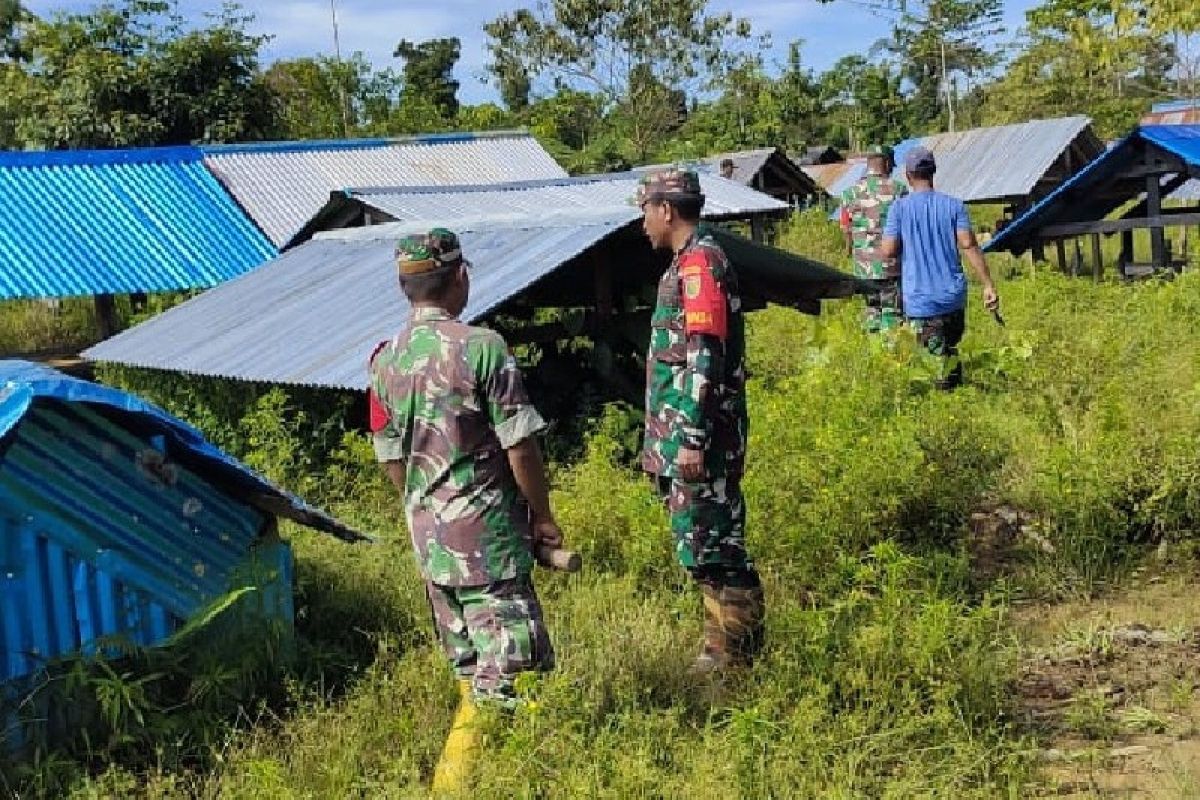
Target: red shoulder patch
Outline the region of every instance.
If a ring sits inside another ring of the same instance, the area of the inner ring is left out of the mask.
[[[704,251],[698,249],[685,254],[681,259],[679,268],[686,335],[703,334],[712,335],[724,340],[728,335],[727,298],[725,287],[715,278],[709,257]]]

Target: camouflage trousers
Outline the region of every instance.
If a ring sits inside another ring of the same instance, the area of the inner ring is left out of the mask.
[[[736,586],[758,585],[758,577],[745,546],[745,507],[739,479],[722,477],[699,482],[689,482],[657,476],[657,489],[668,510],[676,555],[679,562],[697,581]]]
[[[458,677],[471,680],[475,699],[509,701],[513,699],[515,678],[520,673],[530,671],[547,671],[553,668],[555,656],[544,622],[540,604],[529,576],[472,587],[453,587],[427,582],[426,587],[436,631],[442,647]]]
[[[962,366],[958,358],[958,346],[965,332],[965,308],[948,314],[922,318],[910,318],[909,322],[922,346],[931,354],[941,359],[940,378],[935,382],[939,389],[952,389],[962,384]]]
[[[902,299],[899,278],[885,278],[865,281],[872,287],[864,294],[866,304],[864,311],[863,326],[867,332],[874,333],[897,329],[903,322]]]

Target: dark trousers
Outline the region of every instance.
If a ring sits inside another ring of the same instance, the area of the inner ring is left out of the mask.
[[[938,389],[949,390],[961,385],[963,374],[958,355],[958,348],[965,331],[965,308],[947,314],[929,317],[911,317],[909,322],[923,347],[931,354],[944,360],[940,378],[935,382]]]

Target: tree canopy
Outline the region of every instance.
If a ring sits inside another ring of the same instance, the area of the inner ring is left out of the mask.
[[[1101,136],[1126,132],[1156,100],[1200,95],[1200,5],[1190,0],[1045,0],[1028,11],[1020,31],[1000,29],[1001,0],[862,0],[889,21],[894,33],[865,52],[848,54],[820,73],[805,62],[803,41],[790,42],[778,62],[747,20],[714,10],[708,0],[545,0],[501,14],[483,26],[489,58],[487,73],[501,104],[466,105],[459,99],[461,39],[398,40],[391,64],[373,64],[360,52],[340,59],[318,54],[263,65],[260,57],[267,38],[250,33],[252,18],[233,3],[195,25],[185,22],[167,0],[115,0],[93,8],[38,17],[13,0],[0,0],[0,145],[11,148],[99,147],[286,138],[303,139],[526,127],[572,172],[618,169],[649,161],[695,158],[726,150],[773,146],[793,150],[824,143],[849,151],[934,131],[1073,114],[1091,115]]]

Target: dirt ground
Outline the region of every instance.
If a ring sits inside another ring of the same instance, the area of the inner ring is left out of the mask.
[[[1022,667],[1018,688],[1019,722],[1038,740],[1043,766],[1040,796],[1082,798],[1200,798],[1200,572],[1193,566],[1144,571],[1126,587],[1096,600],[1025,606],[1016,613],[1022,648]]]

